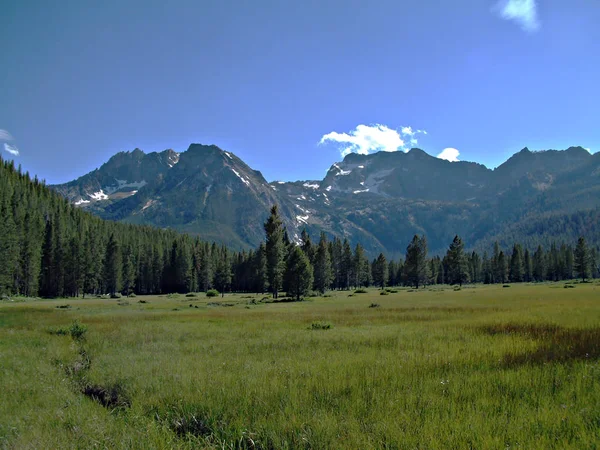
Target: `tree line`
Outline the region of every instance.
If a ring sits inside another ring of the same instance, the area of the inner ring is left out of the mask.
[[[414,236],[402,261],[387,260],[383,253],[371,261],[360,244],[351,246],[347,239],[329,239],[323,232],[315,243],[304,229],[299,242],[291,242],[275,205],[265,223],[265,240],[258,248],[248,251],[232,251],[224,246],[170,230],[106,221],[75,207],[36,178],[0,158],[0,294],[51,297],[68,297],[103,294],[150,294],[206,291],[214,288],[221,292],[268,292],[277,298],[282,291],[298,299],[312,291],[323,293],[331,289],[347,289],[372,286],[421,286],[429,284],[496,283],[571,279],[576,276],[587,278],[598,276],[598,250],[587,246],[582,237],[575,246],[552,244],[547,250],[539,246],[533,253],[517,244],[507,253],[496,244],[490,254],[467,253],[460,237],[455,238],[444,257],[428,257],[426,236]]]

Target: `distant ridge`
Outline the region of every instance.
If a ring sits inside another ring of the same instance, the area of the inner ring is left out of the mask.
[[[413,234],[427,234],[432,252],[441,252],[458,231],[470,247],[487,248],[493,239],[506,240],[516,236],[532,245],[552,239],[572,239],[585,228],[598,227],[593,211],[600,206],[600,156],[591,154],[582,147],[531,152],[526,146],[492,171],[481,164],[466,161],[452,162],[436,158],[417,148],[405,152],[380,152],[368,155],[350,154],[341,161],[332,165],[322,180],[306,180],[294,182],[267,182],[260,172],[252,169],[235,155],[214,145],[191,144],[185,153],[171,150],[146,154],[139,149],[118,153],[99,168],[71,182],[52,187],[72,202],[108,219],[173,228],[240,248],[254,248],[263,238],[262,224],[272,204],[278,203],[291,240],[297,240],[303,228],[315,235],[321,231],[362,243],[371,255],[383,250],[391,256],[402,253]],[[562,222],[562,227],[550,226]]]

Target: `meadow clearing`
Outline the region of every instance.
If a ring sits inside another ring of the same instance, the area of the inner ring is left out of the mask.
[[[565,282],[533,285],[449,287],[436,286],[419,290],[401,289],[383,296],[373,288],[366,293],[332,292],[330,296],[297,303],[261,303],[262,296],[233,294],[220,298],[177,295],[111,299],[67,299],[0,302],[0,448],[412,448],[435,449],[460,448],[599,448],[600,440],[600,282],[565,286]]]

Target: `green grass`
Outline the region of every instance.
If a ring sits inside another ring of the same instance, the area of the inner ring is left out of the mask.
[[[334,292],[331,297],[296,303],[266,303],[262,296],[228,295],[216,302],[204,296],[140,296],[127,302],[108,299],[33,300],[17,303],[0,303],[0,448],[353,448],[597,448],[600,444],[600,286],[596,283],[578,284],[576,289],[563,289],[564,283],[536,285],[464,286],[460,291],[438,286],[419,290],[401,289],[384,297],[375,289],[349,298],[349,292]]]

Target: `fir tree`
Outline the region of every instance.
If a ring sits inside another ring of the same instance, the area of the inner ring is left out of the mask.
[[[533,266],[530,254],[529,249],[526,249],[524,255],[523,263],[524,267],[524,281],[527,282],[531,282],[533,279]]]
[[[284,245],[284,233],[281,220],[278,213],[277,205],[273,205],[270,216],[264,225],[266,236],[266,248],[267,268],[268,282],[274,299],[278,297],[278,293],[282,286],[284,270],[285,269],[284,258],[286,249]]]
[[[389,275],[388,268],[388,264],[386,258],[381,252],[374,262],[372,271],[373,273],[373,281],[375,285],[379,286],[382,290],[386,287],[388,280]]]
[[[449,283],[452,284],[459,284],[460,286],[468,280],[468,266],[466,256],[464,252],[464,244],[459,236],[457,235],[449,247],[446,255],[448,267],[448,271],[446,275]]]
[[[254,256],[255,261],[254,264],[254,288],[257,293],[264,293],[268,288],[267,262],[266,257],[266,249],[265,244],[261,242],[259,247],[256,252]]]
[[[121,291],[122,281],[122,257],[118,241],[113,232],[110,236],[106,249],[104,268],[104,282],[106,291],[110,294],[113,295]]]
[[[332,272],[330,256],[325,233],[322,232],[315,257],[314,276],[314,285],[315,289],[323,294],[330,286],[332,279]]]
[[[579,277],[585,282],[590,276],[590,253],[586,242],[584,237],[579,237],[575,250],[574,259],[574,267]]]
[[[522,254],[521,246],[518,244],[514,244],[511,258],[509,278],[511,282],[522,282],[523,280],[524,272]]]
[[[354,285],[354,287],[360,287],[365,286],[368,280],[367,269],[365,262],[365,257],[363,247],[358,243],[355,248],[353,260]]]
[[[546,277],[546,262],[544,252],[541,246],[538,246],[534,254],[533,259],[533,279],[538,282],[544,281]]]
[[[407,248],[405,262],[406,281],[417,289],[425,282],[428,276],[427,263],[427,245],[425,236],[420,237],[415,235]]]
[[[216,269],[215,274],[215,285],[218,291],[224,296],[225,291],[229,289],[232,279],[232,274],[229,253],[227,249],[223,247],[220,252],[219,258]]]
[[[304,252],[299,247],[294,246],[287,259],[285,278],[288,289],[288,294],[295,298],[298,301],[309,292],[313,282],[312,274],[313,272],[308,259]]]

